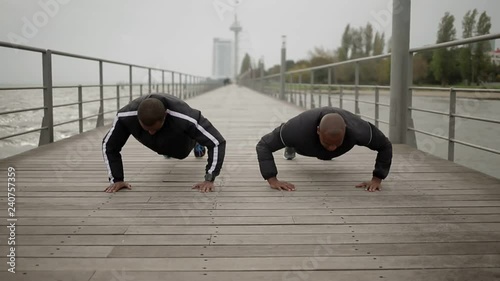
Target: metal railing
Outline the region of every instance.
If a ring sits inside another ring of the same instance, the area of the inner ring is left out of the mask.
[[[448,122],[449,126],[448,131],[448,136],[443,136],[417,129],[411,126],[407,128],[409,130],[444,140],[448,141],[448,160],[454,161],[455,157],[455,145],[456,143],[473,148],[500,155],[500,150],[489,148],[455,139],[456,125],[456,119],[460,118],[468,120],[472,120],[496,124],[500,124],[500,120],[496,120],[488,118],[482,118],[469,115],[457,114],[456,110],[457,104],[457,92],[487,93],[496,93],[500,95],[500,91],[480,89],[454,88],[414,87],[410,87],[410,91],[417,90],[438,91],[442,91],[444,90],[449,91],[449,111],[445,112],[432,110],[411,106],[407,107],[410,111],[421,112],[444,116],[448,116]],[[471,98],[482,98],[477,96]]]
[[[43,111],[42,125],[38,128],[12,134],[0,137],[0,140],[3,140],[40,131],[39,145],[42,145],[54,142],[54,128],[59,126],[79,122],[79,133],[83,133],[83,120],[97,117],[96,127],[104,126],[104,115],[110,113],[117,112],[121,106],[120,100],[127,97],[130,102],[135,97],[133,91],[135,87],[139,86],[139,96],[156,91],[167,92],[181,99],[191,98],[198,95],[222,86],[221,81],[210,80],[209,78],[192,75],[169,70],[125,63],[52,50],[48,50],[4,42],[0,42],[0,47],[15,49],[31,52],[40,53],[42,57],[42,67],[43,85],[35,87],[6,87],[0,88],[0,98],[3,91],[22,90],[43,90],[43,106],[12,110],[8,111],[0,112],[0,116],[31,111]],[[98,63],[99,67],[99,84],[95,85],[76,85],[54,86],[52,75],[52,64],[54,55],[73,58],[88,61],[93,61]],[[120,83],[109,85],[104,85],[104,71],[103,67],[105,63],[108,64],[128,67],[129,73],[129,83],[124,84]],[[78,89],[78,102],[54,105],[54,89]],[[54,124],[54,109],[74,106],[78,104],[78,118]],[[133,69],[144,69],[148,71],[148,84],[133,84]],[[99,98],[91,100],[83,100],[83,88],[99,88]],[[99,103],[98,111],[94,114],[87,116],[83,116],[83,104]],[[116,100],[116,110],[104,111],[104,101]],[[116,87],[116,97],[104,98],[104,88],[112,88]],[[157,71],[161,72],[161,83],[153,83],[152,78],[152,71]],[[128,95],[122,95],[121,87],[127,86],[130,89]],[[170,73],[170,82],[166,82],[165,75]]]
[[[344,101],[354,102],[354,114],[373,121],[378,128],[380,123],[389,125],[389,120],[380,120],[380,106],[390,108],[390,104],[380,103],[380,90],[390,90],[391,86],[367,85],[360,85],[360,63],[376,60],[387,59],[391,57],[391,53],[387,54],[356,59],[285,72],[283,76],[279,73],[265,76],[261,63],[259,69],[242,77],[240,84],[279,99],[296,104],[301,107],[308,108],[316,108],[316,100],[322,106],[322,97],[326,95],[328,100],[326,105],[331,106],[333,98],[338,98],[339,107],[344,109]],[[406,143],[417,147],[415,132],[448,141],[448,151],[447,158],[451,161],[455,161],[455,144],[459,144],[491,153],[500,155],[500,150],[475,144],[456,139],[455,135],[457,118],[500,124],[500,120],[479,117],[471,115],[458,114],[456,110],[457,104],[457,92],[498,94],[500,99],[500,90],[457,88],[417,87],[410,84],[408,88],[408,104],[407,111],[402,113],[408,115],[406,129]],[[411,106],[413,93],[420,90],[433,91],[437,90],[449,92],[449,112],[444,112]],[[448,116],[448,135],[444,136],[421,130],[415,128],[413,124],[412,112],[420,112]],[[456,46],[500,38],[500,34],[496,33],[443,43],[417,48],[409,49],[409,81],[413,81],[412,60],[415,53],[425,51]],[[332,83],[333,70],[337,67],[354,63],[354,84],[342,85]],[[328,70],[327,84],[315,84],[315,71]],[[374,105],[374,116],[362,115],[359,109],[359,103]],[[359,96],[361,90],[369,90],[374,99],[373,101],[360,100]],[[302,77],[309,73],[309,83],[302,83]],[[350,90],[349,94],[355,98],[345,98],[346,90]],[[288,82],[281,86],[282,79]]]

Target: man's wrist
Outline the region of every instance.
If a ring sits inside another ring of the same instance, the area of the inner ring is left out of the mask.
[[[268,183],[270,183],[270,184],[277,181],[277,178],[276,177],[272,177],[267,179]]]
[[[216,177],[212,174],[208,173],[206,173],[204,179],[205,181],[214,182],[215,178]]]
[[[372,179],[372,181],[380,183],[382,182],[382,179],[375,176],[373,176]]]

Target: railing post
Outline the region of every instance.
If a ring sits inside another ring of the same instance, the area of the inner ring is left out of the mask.
[[[314,71],[311,71],[310,76],[310,109],[315,108],[314,97]]]
[[[188,86],[189,90],[189,93],[190,97],[194,97],[195,96],[194,94],[193,79],[194,77],[190,75],[189,78]]]
[[[339,97],[339,108],[343,109],[343,88],[344,87],[340,86]]]
[[[117,106],[117,113],[120,109],[120,87],[118,84],[116,87]]]
[[[193,83],[194,83],[193,87],[194,95],[197,96],[199,95],[198,90],[198,78],[199,77],[195,76],[192,78],[194,79]]]
[[[358,115],[360,114],[359,103],[359,62],[356,62],[355,65],[355,114]]]
[[[191,98],[190,87],[189,85],[191,77],[189,76],[191,75],[186,75],[185,84],[185,86],[187,98]]]
[[[280,92],[279,97],[281,100],[285,100],[285,82],[286,62],[286,36],[283,35],[282,38],[281,58],[280,78]]]
[[[304,107],[304,103],[303,103],[301,90],[302,86],[302,74],[299,74],[298,89],[299,101],[299,105],[300,107]]]
[[[379,127],[379,88],[377,85],[375,88],[375,117],[374,115],[375,121],[375,125],[378,129]]]
[[[148,68],[148,93],[151,94],[152,92],[152,81],[151,70],[152,69]]]
[[[201,81],[202,83],[202,79],[201,77],[197,77],[197,93],[198,95],[202,94],[202,86]]]
[[[79,133],[81,134],[83,131],[83,102],[82,87],[80,84],[78,87],[78,107],[79,125]]]
[[[332,67],[328,68],[328,106],[331,107],[332,107],[331,96],[332,93],[331,88],[331,83],[332,68],[330,68]]]
[[[48,50],[42,54],[43,81],[43,86],[44,114],[42,121],[42,127],[47,127],[47,129],[42,130],[40,134],[39,142],[39,146],[54,142],[53,103],[52,66],[52,54],[50,50]]]
[[[449,120],[449,126],[448,147],[448,160],[450,161],[454,161],[454,147],[455,141],[454,143],[455,135],[455,125],[456,103],[456,91],[452,88],[450,89]]]
[[[393,144],[406,144],[408,125],[407,117],[408,109],[408,60],[410,36],[411,0],[400,0],[398,1],[393,1],[393,11],[399,11],[396,13],[392,13],[392,40],[391,63],[391,73],[390,77],[391,91],[390,97],[389,138]]]
[[[323,88],[322,86],[324,85],[318,84],[318,107],[322,107],[322,94]]]
[[[143,86],[144,85],[140,84],[140,96],[144,95],[143,94]]]
[[[131,102],[133,99],[133,78],[132,71],[132,67],[130,64],[129,69],[129,93],[130,97],[129,98]]]
[[[179,88],[179,97],[180,99],[184,99],[183,95],[182,82],[182,75],[183,74],[179,73],[179,84],[178,82]]]
[[[407,123],[405,130],[406,130],[406,141],[405,143],[416,148],[417,148],[416,134],[414,130],[408,130],[408,126],[409,127],[415,128],[414,123],[412,116],[412,110],[409,109],[412,107],[413,81],[413,53],[409,53],[408,58],[408,74],[407,105],[406,111]]]
[[[163,70],[162,71],[162,93],[165,93],[165,77],[164,73],[165,74]]]
[[[264,93],[264,71],[263,60],[261,59],[259,64],[260,76],[260,92]]]
[[[169,86],[169,92],[170,94],[175,96],[174,84],[175,76],[174,72],[171,72],[171,82]]]
[[[103,115],[104,109],[104,88],[103,69],[103,63],[100,59],[99,62],[99,79],[100,99],[100,105],[99,110],[96,127],[100,127],[104,125],[104,113]]]

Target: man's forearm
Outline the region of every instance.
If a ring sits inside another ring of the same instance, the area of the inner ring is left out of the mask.
[[[256,146],[257,158],[258,158],[259,166],[262,177],[266,180],[273,177],[276,177],[277,173],[277,170],[273,155],[273,151],[274,152],[285,147],[280,137],[280,133],[281,125],[271,132],[262,137]]]
[[[215,177],[219,175],[224,161],[226,144],[225,140],[222,140],[219,144],[212,147],[208,147],[208,155],[207,164],[205,170],[205,174],[210,175],[215,179]]]
[[[122,159],[120,153],[109,153],[109,152],[105,154],[105,159],[104,159],[108,172],[108,179],[110,183],[121,182],[119,181],[124,181],[124,175],[123,164]]]
[[[275,164],[273,155],[268,146],[265,142],[261,140],[257,145],[256,149],[257,151],[257,156],[259,164],[260,171],[262,176],[265,180],[267,180],[271,178],[276,177],[277,173],[277,169]]]
[[[373,172],[373,176],[383,180],[384,179],[386,178],[390,170],[391,165],[392,161],[392,144],[391,146],[389,142],[389,145],[384,148],[385,149],[379,151],[377,155],[375,166],[375,168]]]

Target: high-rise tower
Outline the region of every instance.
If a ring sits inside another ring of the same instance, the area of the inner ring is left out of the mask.
[[[233,23],[230,28],[230,30],[234,32],[234,81],[236,82],[238,75],[239,72],[238,67],[238,50],[239,46],[238,33],[241,32],[242,28],[239,23],[237,19],[237,15],[235,15],[235,18]]]

